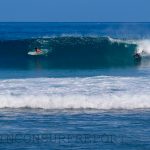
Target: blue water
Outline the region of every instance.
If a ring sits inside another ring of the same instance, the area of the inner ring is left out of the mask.
[[[0,132],[0,148],[3,149],[93,149],[114,149],[123,150],[121,149],[143,150],[150,149],[149,119],[150,113],[150,30],[150,23],[0,23],[0,123],[1,127]],[[35,47],[48,50],[48,54],[43,56],[32,56],[28,55],[28,51],[33,51]],[[142,59],[138,60],[133,57],[135,52],[140,53]]]

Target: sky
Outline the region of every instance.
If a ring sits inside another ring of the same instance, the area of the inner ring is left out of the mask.
[[[6,21],[13,22],[11,21],[18,22],[150,22],[150,0],[0,0],[0,22],[8,22]]]

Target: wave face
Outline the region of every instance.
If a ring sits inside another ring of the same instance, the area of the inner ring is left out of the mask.
[[[128,77],[98,76],[93,77],[88,77],[84,78],[78,77],[74,78],[68,77],[70,78],[39,78],[17,79],[10,79],[0,80],[0,99],[1,101],[0,108],[6,108],[4,107],[13,108],[19,108],[23,107],[49,109],[107,109],[105,110],[112,109],[139,109],[150,108],[150,100],[149,102],[150,95],[149,90],[150,92],[150,86],[149,77]]]
[[[36,39],[16,40],[0,40],[0,68],[14,68],[29,69],[42,68],[46,69],[51,68],[94,68],[115,67],[120,67],[135,66],[136,64],[133,58],[133,54],[137,48],[137,44],[119,40],[115,40],[107,37],[92,37],[90,36],[86,37],[65,36],[61,37],[40,38]],[[31,56],[27,55],[28,51],[34,50],[35,47],[38,47],[42,49],[47,49],[49,52],[47,56]]]

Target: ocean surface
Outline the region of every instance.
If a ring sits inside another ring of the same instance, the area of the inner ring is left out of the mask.
[[[150,150],[150,23],[0,23],[0,128],[0,149],[50,149],[65,150],[69,149],[114,150]],[[28,55],[28,51],[33,51],[36,46],[41,49],[45,49],[48,51],[47,55],[39,56],[32,56]],[[136,52],[140,53],[142,59],[137,61],[133,56]]]

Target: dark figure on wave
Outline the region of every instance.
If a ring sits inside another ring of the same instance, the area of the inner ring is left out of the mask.
[[[42,49],[41,51],[40,49],[36,47],[35,50],[36,53],[42,53]]]
[[[141,54],[136,52],[133,56],[136,61],[141,61],[142,57]]]

